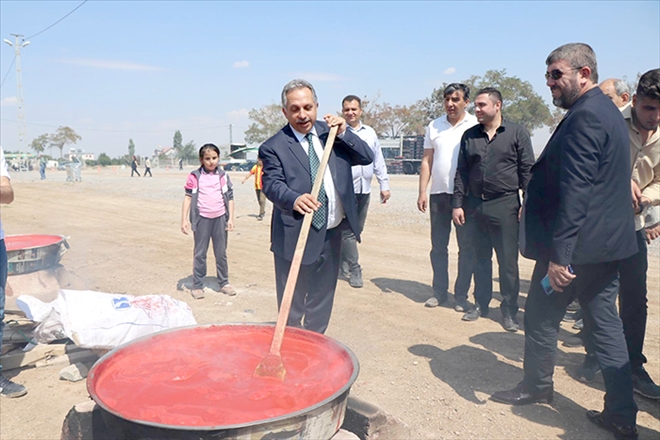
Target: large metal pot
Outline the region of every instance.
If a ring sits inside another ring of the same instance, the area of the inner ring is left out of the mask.
[[[69,247],[65,236],[57,235],[30,234],[26,235],[10,235],[5,237],[5,244],[7,249],[8,263],[8,275],[18,275],[25,274],[49,268],[55,265],[59,262],[61,257]]]
[[[163,342],[162,337],[174,334],[180,336],[193,330],[214,331],[226,331],[252,329],[259,332],[269,331],[271,335],[274,326],[266,324],[220,324],[174,329],[141,338],[119,347],[106,354],[94,366],[87,377],[87,388],[94,401],[102,408],[106,425],[119,437],[134,439],[241,439],[249,440],[286,439],[330,439],[339,429],[343,423],[349,391],[359,372],[359,364],[354,354],[342,344],[326,336],[297,328],[287,328],[285,335],[285,345],[287,338],[303,338],[307,341],[314,340],[321,344],[332,344],[332,350],[339,350],[351,370],[350,376],[346,382],[330,396],[303,409],[275,417],[240,424],[209,426],[183,426],[131,419],[122,414],[112,403],[103,399],[101,387],[105,387],[103,377],[107,369],[111,369],[114,362],[130,350],[149,350],[150,345]],[[265,355],[269,349],[266,345],[263,349]]]

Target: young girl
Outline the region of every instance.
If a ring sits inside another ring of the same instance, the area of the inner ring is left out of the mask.
[[[206,260],[209,242],[212,238],[218,280],[221,292],[232,297],[236,292],[228,282],[228,269],[226,252],[228,232],[234,229],[234,205],[232,184],[228,176],[223,170],[218,168],[219,150],[217,146],[209,143],[202,146],[199,151],[201,167],[191,172],[187,179],[182,209],[181,231],[187,235],[192,228],[194,239],[193,283],[191,294],[196,300],[204,297],[203,282],[207,269]]]

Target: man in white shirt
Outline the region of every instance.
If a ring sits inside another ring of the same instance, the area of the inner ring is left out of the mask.
[[[445,115],[433,121],[427,126],[424,143],[424,153],[420,169],[418,208],[423,213],[430,207],[432,249],[430,255],[433,272],[433,296],[426,301],[425,307],[435,307],[448,301],[448,246],[452,222],[452,206],[451,201],[454,188],[454,182],[461,138],[465,131],[478,123],[476,117],[466,112],[469,101],[469,87],[463,84],[451,83],[443,91]],[[468,310],[467,296],[473,273],[475,257],[470,237],[471,222],[467,220],[464,225],[455,227],[459,249],[458,272],[454,288],[455,300],[455,310],[462,313]],[[432,177],[430,200],[427,196],[427,187]]]
[[[361,234],[364,228],[370,199],[372,177],[375,174],[380,186],[380,197],[381,203],[385,203],[390,198],[389,181],[386,166],[376,132],[370,127],[361,123],[362,109],[361,99],[354,95],[347,95],[342,102],[342,113],[348,125],[348,129],[360,137],[370,148],[373,152],[374,158],[373,163],[365,166],[356,165],[352,167],[353,184],[358,206],[359,229]],[[358,262],[359,258],[356,238],[350,229],[344,229],[342,237],[341,271],[343,276],[349,279],[349,286],[356,288],[363,288],[362,269]]]

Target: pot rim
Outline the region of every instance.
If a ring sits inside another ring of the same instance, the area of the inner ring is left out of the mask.
[[[116,355],[121,350],[132,344],[160,335],[184,329],[201,328],[220,326],[242,326],[265,327],[275,327],[274,323],[260,323],[238,322],[236,323],[216,323],[172,328],[140,337],[116,347],[97,360],[89,371],[86,382],[88,392],[96,404],[106,411],[126,421],[152,427],[176,430],[197,431],[216,431],[246,428],[278,422],[299,417],[312,412],[340,398],[344,393],[348,392],[359,374],[359,363],[355,354],[344,344],[326,335],[295,327],[286,327],[286,332],[305,333],[328,339],[347,353],[353,366],[353,371],[350,377],[344,385],[329,397],[317,403],[306,408],[279,416],[240,424],[208,426],[193,426],[171,425],[147,421],[129,419],[105,404],[96,393],[94,383],[97,370],[108,359]]]

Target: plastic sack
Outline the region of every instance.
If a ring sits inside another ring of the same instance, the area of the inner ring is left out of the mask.
[[[48,317],[53,308],[60,316],[64,334],[80,347],[111,349],[137,338],[160,331],[178,327],[196,325],[196,321],[189,306],[184,302],[176,300],[166,295],[154,295],[136,296],[105,293],[87,290],[83,291],[61,289],[58,298],[50,303],[44,303],[28,295],[20,295],[16,301],[19,308],[31,319],[37,321]]]

